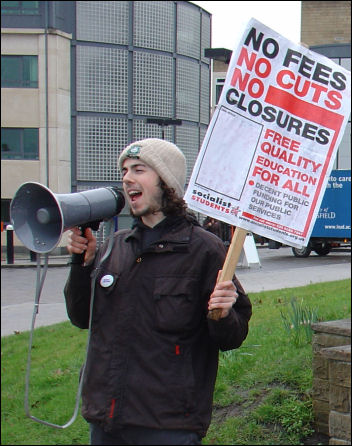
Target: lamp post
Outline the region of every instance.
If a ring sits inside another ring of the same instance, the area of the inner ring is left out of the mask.
[[[169,125],[182,125],[182,120],[178,119],[168,118],[147,118],[146,121],[147,124],[156,124],[160,126],[161,128],[162,135],[162,139],[165,139],[165,127]]]

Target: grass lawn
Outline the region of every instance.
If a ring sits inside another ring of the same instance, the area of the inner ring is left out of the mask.
[[[299,309],[305,310],[302,314],[312,314],[320,321],[343,319],[351,316],[351,292],[350,279],[341,281],[313,284],[303,287],[255,293],[249,293],[253,306],[253,314],[247,339],[239,349],[220,354],[220,366],[215,390],[213,419],[207,435],[203,440],[203,444],[298,445],[313,432],[313,419],[311,395],[312,381],[312,351],[308,328],[299,324],[292,329],[287,328],[287,321],[294,321]],[[74,327],[68,322],[35,329],[32,352],[32,366],[29,389],[29,406],[31,415],[58,425],[66,424],[72,416],[78,385],[79,370],[85,358],[87,331]],[[2,337],[1,386],[1,445],[60,445],[89,444],[88,424],[80,416],[68,429],[57,429],[37,423],[25,416],[24,407],[25,379],[29,337],[29,332]]]

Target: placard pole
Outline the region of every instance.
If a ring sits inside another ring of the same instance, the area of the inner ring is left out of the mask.
[[[231,243],[228,249],[227,255],[224,262],[222,271],[219,277],[218,282],[232,280],[234,274],[236,269],[237,265],[248,230],[238,227],[236,227],[234,234],[232,238]],[[222,309],[213,309],[208,312],[208,318],[215,320],[219,320],[221,315]]]

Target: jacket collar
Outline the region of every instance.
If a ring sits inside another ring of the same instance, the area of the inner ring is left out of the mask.
[[[172,243],[181,244],[188,244],[190,240],[193,226],[186,218],[182,216],[183,217],[168,217],[158,224],[166,227],[163,234],[158,241],[168,242]],[[131,232],[127,234],[125,238],[125,242],[129,242],[133,240],[141,241],[141,231],[143,226],[144,226],[140,219],[136,219],[133,224]]]

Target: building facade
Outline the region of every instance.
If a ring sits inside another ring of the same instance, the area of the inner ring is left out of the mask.
[[[9,222],[9,201],[23,182],[39,182],[59,194],[112,185],[121,187],[121,179],[117,166],[118,155],[127,144],[148,137],[162,137],[177,144],[186,156],[189,177],[210,120],[210,59],[204,56],[204,49],[211,47],[211,15],[191,2],[183,1],[29,1],[16,2],[7,1],[1,3],[2,29],[2,116],[1,120],[2,170],[2,221]],[[125,209],[119,217],[119,226],[124,227],[130,223]]]
[[[49,26],[47,6],[42,2],[5,2],[1,5],[2,11],[1,50],[1,171],[1,220],[9,222],[9,203],[15,192],[22,183],[29,181],[35,181],[51,186],[55,191],[70,192],[71,128],[71,85],[70,62],[71,34],[57,27]],[[16,9],[11,8],[14,3],[21,3]],[[5,10],[8,3],[10,10]],[[8,14],[3,14],[3,8]]]

